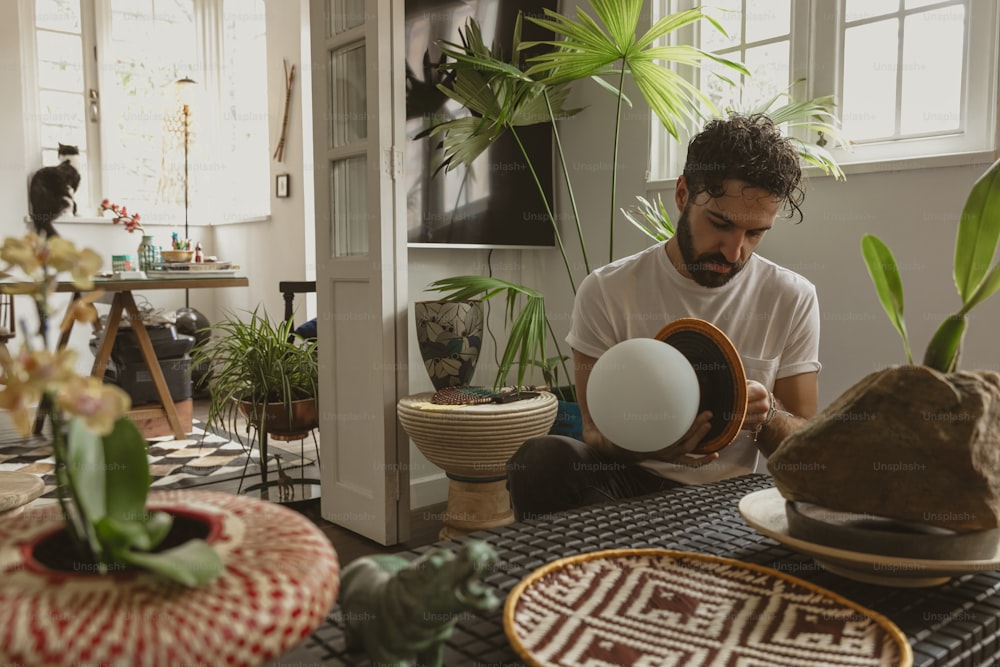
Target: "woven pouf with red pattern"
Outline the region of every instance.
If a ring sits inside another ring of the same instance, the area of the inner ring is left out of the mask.
[[[339,586],[339,562],[329,539],[306,517],[282,506],[246,497],[206,491],[169,491],[151,493],[146,507],[207,520],[211,530],[206,540],[214,546],[225,564],[222,574],[210,584],[191,589],[141,570],[101,575],[50,570],[31,559],[32,544],[62,528],[64,519],[56,505],[26,511],[15,517],[0,519],[0,664],[43,665],[108,664],[151,667],[183,664],[258,665],[287,651],[321,624],[335,602]]]

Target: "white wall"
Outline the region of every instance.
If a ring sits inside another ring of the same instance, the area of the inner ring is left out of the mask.
[[[826,405],[867,373],[887,365],[907,363],[900,340],[881,307],[859,250],[862,235],[873,232],[888,244],[900,265],[904,286],[907,324],[915,361],[920,364],[925,346],[941,321],[960,306],[952,277],[956,225],[971,186],[988,165],[972,164],[964,166],[911,169],[896,168],[876,173],[849,173],[846,181],[837,182],[821,174],[807,176],[803,223],[779,221],[757,249],[761,254],[804,275],[817,286],[822,318],[820,361],[825,365],[820,375],[820,406]],[[584,214],[590,260],[607,263],[608,207],[613,117],[609,94],[587,81],[576,87],[577,102],[590,107],[562,125],[561,133],[571,167],[578,206]],[[644,182],[649,116],[633,110],[623,123],[617,207],[631,206],[637,194],[652,199],[656,193],[647,193]],[[972,312],[959,368],[1000,370],[1000,354],[993,343],[1000,324],[1000,298],[995,297]],[[647,239],[618,214],[615,254],[617,258],[647,246]],[[559,327],[572,306],[568,293],[545,292]],[[553,285],[566,280],[562,265],[550,262],[540,266],[539,285]],[[673,220],[677,220],[672,188],[661,192]]]
[[[0,138],[5,149],[0,152],[0,208],[6,215],[0,226],[4,234],[19,232],[23,229],[22,220],[27,211],[27,180],[29,169],[25,159],[23,106],[20,59],[19,55],[21,46],[18,2],[0,3],[0,73],[0,90],[4,90],[4,102],[0,107]]]
[[[821,404],[827,403],[869,371],[887,364],[904,362],[901,344],[881,310],[861,259],[859,246],[862,233],[875,232],[889,244],[903,268],[908,318],[914,349],[918,357],[937,323],[958,304],[950,277],[955,225],[969,188],[983,165],[850,175],[842,184],[822,176],[809,179],[803,224],[780,224],[762,243],[761,254],[799,271],[817,285],[823,314]],[[299,65],[291,105],[285,163],[272,162],[272,220],[265,222],[226,225],[200,229],[213,253],[241,264],[250,278],[250,288],[191,292],[192,304],[215,321],[227,310],[247,309],[259,303],[278,316],[284,307],[277,289],[278,281],[314,278],[312,244],[311,157],[302,151],[311,130],[308,70],[308,1],[267,0],[269,108],[272,152],[277,138],[284,96],[282,57]],[[572,102],[590,107],[561,127],[594,265],[606,263],[612,105],[608,94],[587,83],[577,87]],[[0,80],[7,99],[0,109],[0,144],[8,148],[0,154],[0,210],[6,211],[3,234],[20,233],[27,208],[24,181],[35,166],[24,163],[22,129],[18,2],[0,2]],[[572,299],[562,261],[554,249],[493,252],[494,275],[544,290],[550,318],[561,339],[567,331]],[[433,280],[454,275],[487,272],[487,250],[410,249],[408,267],[411,301],[436,297],[423,289]],[[629,206],[637,195],[644,195],[648,123],[642,111],[628,111],[623,128],[617,206]],[[1000,369],[1000,360],[990,343],[1000,321],[1000,300],[994,299],[973,312],[961,367]],[[113,226],[96,224],[66,226],[64,235],[110,254],[134,249],[140,239]],[[411,446],[412,505],[416,507],[444,500],[442,474]],[[417,349],[412,318],[408,323],[411,392],[431,390]],[[646,239],[619,216],[615,257],[644,248]],[[487,334],[475,383],[490,384],[494,375],[496,350]],[[148,296],[157,307],[175,308],[183,304],[182,293],[155,292]],[[273,174],[290,173],[292,197],[273,198]],[[495,302],[490,323],[502,349],[502,301]],[[299,301],[299,321],[315,313]],[[584,274],[576,252],[573,265],[577,276]],[[672,192],[664,192],[664,200],[672,203]],[[564,224],[564,236],[574,233]]]

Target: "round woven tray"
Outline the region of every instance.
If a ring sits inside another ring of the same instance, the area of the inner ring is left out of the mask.
[[[528,665],[549,667],[588,664],[673,664],[695,667],[706,665],[766,664],[772,667],[885,665],[909,667],[914,657],[904,634],[888,619],[832,592],[777,570],[721,557],[670,550],[638,549],[600,551],[559,559],[536,570],[511,590],[504,609],[504,629],[514,649]]]

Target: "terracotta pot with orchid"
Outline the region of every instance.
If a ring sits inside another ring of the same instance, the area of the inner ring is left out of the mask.
[[[42,238],[32,233],[22,238],[5,238],[0,249],[0,291],[33,298],[39,323],[34,332],[25,325],[21,349],[11,352],[0,346],[0,407],[9,411],[17,428],[25,435],[30,434],[36,408],[50,425],[58,501],[64,517],[65,531],[74,551],[74,563],[85,564],[86,571],[105,573],[129,567],[143,568],[186,585],[195,586],[212,580],[222,571],[222,562],[215,550],[202,539],[189,540],[174,548],[155,551],[171,529],[172,517],[164,512],[145,510],[151,480],[145,440],[134,423],[126,415],[132,404],[129,397],[121,388],[103,383],[99,378],[79,376],[74,370],[75,352],[67,348],[50,348],[51,294],[57,288],[60,276],[68,273],[75,288],[88,295],[74,301],[60,327],[63,332],[75,321],[89,322],[98,317],[93,302],[101,293],[95,290],[92,278],[103,263],[99,255],[90,249],[77,249],[73,243],[61,237]],[[129,216],[123,207],[120,216],[137,229],[138,215]]]

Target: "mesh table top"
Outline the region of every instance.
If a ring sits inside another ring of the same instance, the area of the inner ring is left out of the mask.
[[[738,501],[746,494],[773,486],[769,476],[750,475],[705,485],[685,487],[628,501],[584,508],[463,537],[488,541],[501,557],[501,566],[485,580],[504,598],[520,580],[547,562],[566,556],[607,549],[638,548],[662,548],[711,554],[774,568],[828,589],[889,618],[906,634],[914,653],[914,666],[963,665],[978,666],[1000,664],[1000,572],[983,572],[956,577],[941,586],[926,588],[895,588],[859,583],[826,571],[808,556],[792,551],[748,527],[737,511]],[[488,617],[462,615],[444,652],[444,664],[457,666],[522,665],[503,631],[502,608]],[[273,664],[370,665],[364,655],[345,653],[342,616],[336,606],[312,636]],[[431,546],[458,547],[462,541],[443,541]],[[415,558],[428,547],[400,554]]]

